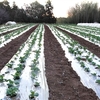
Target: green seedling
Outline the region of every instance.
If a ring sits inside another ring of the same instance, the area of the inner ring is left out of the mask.
[[[97,65],[96,69],[100,69],[100,65]]]
[[[88,68],[83,69],[87,72],[90,72],[90,69]]]
[[[94,66],[96,66],[96,63],[94,62],[90,63]]]
[[[40,70],[39,68],[35,66],[36,67],[32,67],[31,70],[36,74],[37,74],[41,71]]]
[[[74,53],[75,57],[77,54],[76,50]]]
[[[40,54],[41,53],[36,53],[36,59],[38,59]]]
[[[11,63],[9,63],[7,64],[8,68],[12,68],[13,64]]]
[[[86,59],[90,58],[88,57],[90,56],[86,56]]]
[[[86,47],[83,47],[84,51],[86,51]]]
[[[35,68],[37,64],[36,63],[35,61],[34,63],[30,65],[31,69],[32,71],[34,66]]]
[[[6,71],[5,74],[8,74],[9,72],[10,71]]]
[[[25,64],[20,64],[22,63],[18,64],[18,66],[24,68]]]
[[[92,58],[88,58],[88,62],[92,62]]]
[[[80,56],[82,53],[81,51],[77,51]]]
[[[40,86],[40,83],[39,82],[35,82],[34,86],[36,87]]]
[[[88,55],[92,54],[90,53],[92,52],[88,52]]]
[[[20,57],[20,63],[25,63],[25,57]]]
[[[76,58],[79,62],[81,59],[80,57],[76,57]]]
[[[4,80],[4,76],[2,75],[0,75],[0,82],[3,82]]]
[[[83,67],[84,69],[85,65],[84,62],[80,62],[82,68]]]
[[[35,79],[37,75],[36,76],[36,72],[35,74],[33,70],[31,73],[31,78],[34,79]]]
[[[29,96],[30,99],[34,99],[35,100],[35,97],[38,97],[40,95],[34,91],[31,90],[31,92],[30,90],[31,94]]]
[[[100,80],[96,80],[96,83],[100,84]]]
[[[8,88],[13,87],[14,86],[14,82],[13,81],[9,79],[8,82],[10,83],[7,84]]]
[[[15,85],[19,85],[19,80],[16,80],[14,81]]]
[[[6,94],[8,96],[13,97],[17,95],[18,88],[14,86],[9,88],[8,87]]]
[[[74,52],[73,48],[69,47],[68,49],[71,54],[75,53]]]
[[[11,61],[11,63],[14,63],[14,61]]]
[[[20,77],[21,73],[16,72],[15,75],[11,75],[15,78],[13,79],[16,80],[20,79]]]
[[[94,76],[96,76],[96,73],[90,73]]]
[[[71,46],[74,47],[74,43],[70,43]]]
[[[38,46],[40,47],[41,45],[39,42]]]
[[[17,73],[21,73],[23,69],[23,67],[19,67],[15,68],[15,69]]]
[[[35,59],[33,60],[34,64],[37,60]]]

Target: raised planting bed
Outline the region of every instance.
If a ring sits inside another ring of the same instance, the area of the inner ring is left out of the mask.
[[[100,62],[100,58],[99,58],[84,47],[80,45],[77,41],[74,41],[71,37],[64,33],[60,31],[59,31],[53,27],[51,27],[51,29],[53,33],[57,39],[60,43],[62,47],[65,52],[65,56],[71,61],[72,67],[77,73],[80,76],[81,80],[82,83],[89,88],[91,88],[95,91],[98,96],[99,98],[100,96],[100,91],[99,93],[100,87],[99,83],[100,77],[100,68],[99,70]]]
[[[59,27],[68,32],[76,35],[82,38],[84,38],[84,39],[97,45],[100,46],[100,28],[92,27],[85,27],[87,26],[83,27],[85,26],[70,25],[59,25]]]
[[[21,35],[27,31],[28,30],[30,29],[28,28],[32,28],[33,24],[29,24],[31,25],[24,25],[24,27],[22,27],[16,30],[13,30],[13,32],[6,32],[5,36],[3,33],[1,37],[0,35],[0,49],[3,45],[4,46],[11,41],[17,37]],[[35,26],[35,25],[34,24],[34,26]]]
[[[48,89],[45,76],[45,67],[44,62],[43,45],[43,38],[44,30],[43,25],[40,25],[28,38],[26,42],[21,46],[17,52],[12,58],[1,71],[1,82],[0,84],[4,84],[0,87],[0,92],[2,92],[2,95],[0,95],[0,99],[5,100],[9,99],[12,100],[12,99],[17,100],[17,99],[24,100],[47,100],[48,98]],[[3,78],[2,76],[3,74]]]
[[[96,96],[95,92],[91,89],[86,88],[80,81],[80,79],[78,75],[76,73],[71,66],[71,62],[67,60],[69,59],[65,57],[65,54],[57,40],[53,35],[49,28],[46,25],[45,27],[44,47],[45,46],[44,50],[45,56],[46,72],[47,80],[50,91],[50,93],[49,100],[97,100],[98,97]]]

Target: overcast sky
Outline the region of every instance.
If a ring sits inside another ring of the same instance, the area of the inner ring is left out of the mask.
[[[100,5],[100,0],[51,0],[53,7],[54,7],[53,12],[56,18],[57,17],[67,17],[67,13],[70,8],[74,6],[76,5],[74,4],[80,4],[85,1],[86,2],[87,1],[91,2],[89,1],[96,2]],[[15,1],[17,5],[21,7],[22,5],[22,8],[24,3],[27,4],[28,4],[32,2],[36,1],[36,0],[7,0],[12,4],[13,1]],[[44,6],[47,0],[37,0],[39,3],[43,4]],[[2,0],[0,0],[0,1],[4,1]]]

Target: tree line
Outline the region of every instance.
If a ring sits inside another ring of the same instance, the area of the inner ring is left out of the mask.
[[[75,7],[70,8],[69,12],[68,10],[68,15],[67,20],[66,18],[67,23],[90,23],[99,22],[100,24],[100,8],[99,8],[97,3],[87,2],[81,4],[80,5],[78,4],[75,5]]]
[[[30,23],[28,22],[33,23],[56,23],[56,19],[53,14],[53,7],[50,0],[47,1],[45,5],[46,6],[44,6],[36,1],[32,3],[29,5],[25,4],[25,8],[23,9],[24,8],[20,8],[15,4],[17,3],[13,2],[13,6],[12,7],[10,6],[8,1],[7,0],[3,0],[5,1],[0,2],[0,24],[7,23],[5,22],[10,21],[23,22]]]

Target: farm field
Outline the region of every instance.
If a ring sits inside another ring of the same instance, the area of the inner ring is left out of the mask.
[[[83,27],[76,26],[59,25],[58,26],[53,24],[52,25],[46,24],[48,25],[38,24],[40,25],[35,24],[31,24],[31,25],[26,24],[24,28],[17,34],[17,29],[14,36],[13,35],[9,36],[9,41],[4,44],[3,43],[4,41],[8,41],[3,37],[7,38],[7,34],[4,34],[2,38],[1,45],[3,44],[4,45],[0,47],[0,70],[1,68],[0,77],[0,99],[3,100],[37,100],[99,100],[100,96],[99,89],[100,91],[100,53],[99,55],[100,50],[99,43],[100,43],[99,38],[99,28]],[[87,34],[87,30],[92,32],[92,29],[94,33],[89,34],[89,38],[85,40],[83,34],[79,37],[78,35],[81,34],[81,30],[82,28],[82,33]],[[74,28],[76,29],[75,27],[81,28],[79,33],[78,29],[74,32]],[[77,30],[79,34],[77,35],[76,33]],[[16,37],[12,39],[10,38],[12,37]],[[97,38],[94,39],[93,36]],[[70,31],[71,33],[68,32]],[[96,33],[97,30],[97,35]],[[12,33],[7,33],[10,34]]]
[[[12,25],[8,26],[9,25],[5,26],[4,25],[0,27],[0,36],[5,35],[7,33],[13,32],[13,31],[24,27],[28,25],[26,24],[27,25],[21,24],[16,24],[18,25],[10,26]]]

